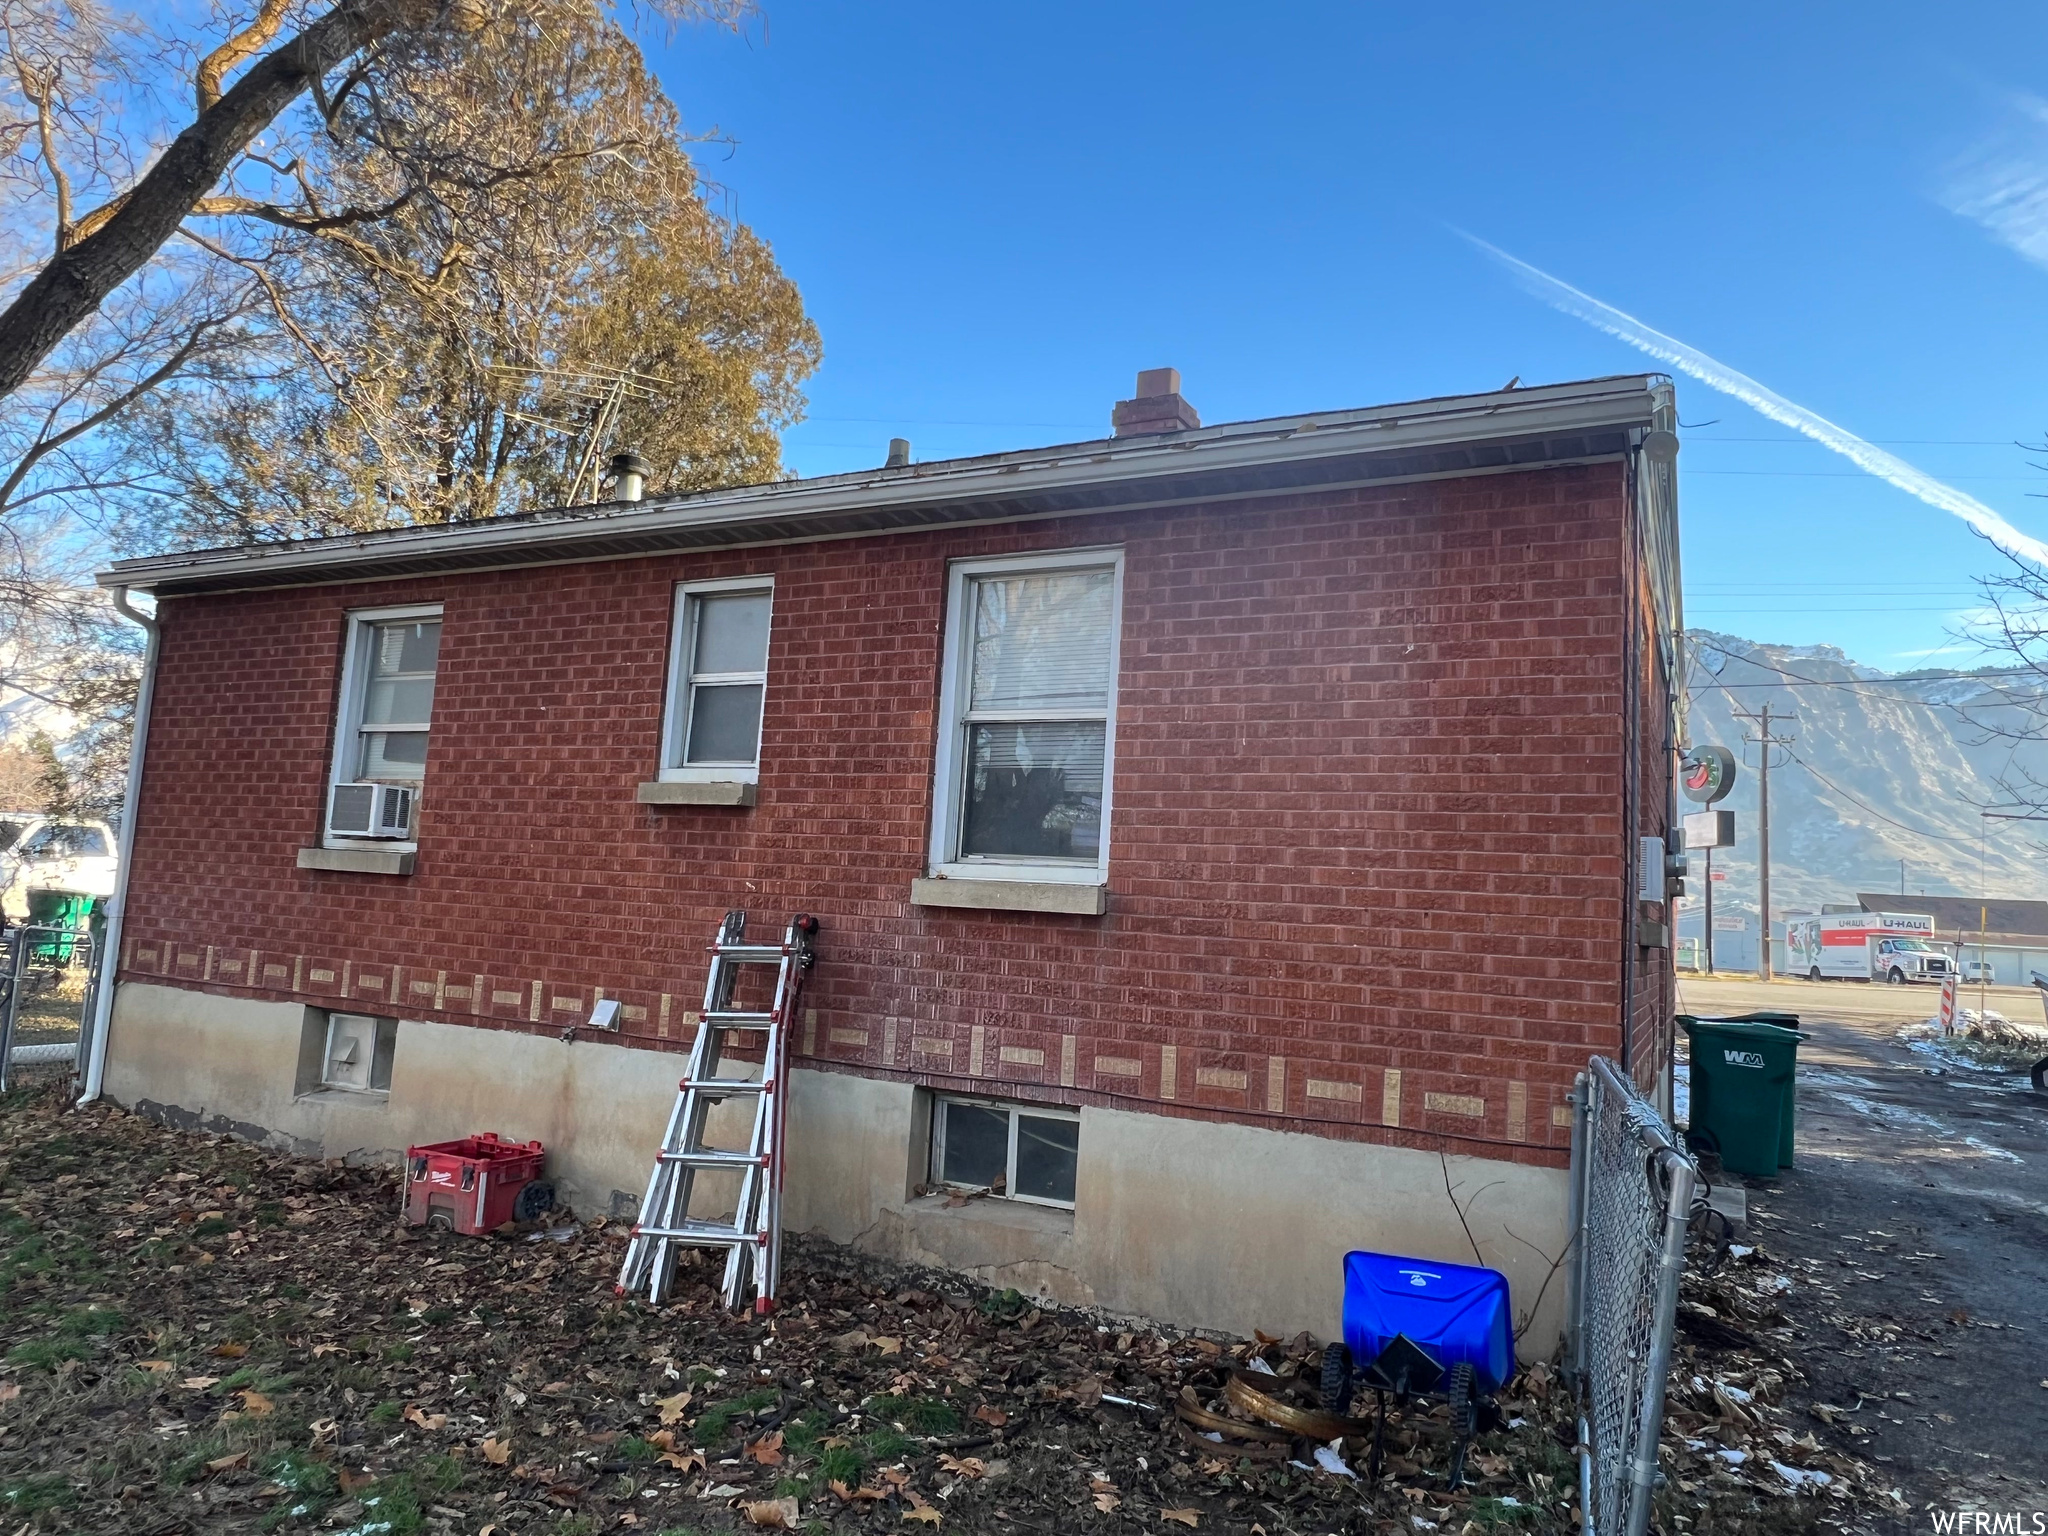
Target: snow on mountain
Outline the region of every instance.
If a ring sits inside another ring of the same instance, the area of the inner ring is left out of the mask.
[[[1772,909],[1814,912],[1827,902],[1853,903],[1857,891],[1899,891],[1914,893],[2048,898],[2048,825],[1983,818],[1981,808],[2013,803],[2012,787],[2033,779],[2048,786],[2048,740],[2015,740],[1997,733],[2048,728],[2048,684],[2031,674],[1985,672],[1956,677],[1954,668],[1894,675],[1857,663],[1833,646],[1773,646],[1707,631],[1691,631],[1689,638],[1689,734],[1692,742],[1725,745],[1743,765],[1736,788],[1720,807],[1737,812],[1737,845],[1714,854],[1717,913],[1754,915],[1757,904],[1757,767],[1756,722],[1736,717],[1770,704],[1774,734],[1794,738],[1772,756]],[[1690,894],[1700,891],[1697,854]],[[1798,718],[1780,727],[1775,718],[1788,712]]]

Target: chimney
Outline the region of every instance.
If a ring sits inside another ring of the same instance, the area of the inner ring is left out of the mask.
[[[649,466],[637,453],[627,450],[614,454],[607,467],[614,481],[613,501],[631,503],[641,501]]]
[[[1195,409],[1180,395],[1180,378],[1177,368],[1160,368],[1140,371],[1137,376],[1135,398],[1117,402],[1112,413],[1114,436],[1124,437],[1182,431],[1199,428],[1201,424]]]
[[[890,468],[908,467],[911,463],[911,442],[906,438],[892,438],[889,442],[888,452],[885,467]]]

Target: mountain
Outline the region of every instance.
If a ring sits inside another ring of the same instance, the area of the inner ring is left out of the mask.
[[[1854,904],[1856,891],[1900,891],[1912,893],[2048,898],[2048,825],[1985,818],[1981,808],[2014,804],[2014,786],[2048,782],[2048,740],[2012,739],[2028,729],[2048,735],[2048,682],[2029,672],[1933,670],[1893,674],[1856,663],[1835,647],[1767,645],[1697,629],[1688,633],[1688,732],[1691,742],[1725,745],[1743,765],[1735,789],[1719,808],[1736,811],[1737,844],[1714,854],[1716,929],[1740,915],[1753,933],[1757,906],[1758,752],[1756,722],[1736,717],[1770,706],[1774,734],[1793,738],[1773,754],[1770,776],[1773,916],[1818,911],[1824,903]],[[1697,913],[1704,863],[1695,853],[1687,910]],[[2025,706],[2040,701],[2038,718]]]

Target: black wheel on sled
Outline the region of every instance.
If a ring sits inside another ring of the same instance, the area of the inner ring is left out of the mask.
[[[1455,1488],[1461,1485],[1464,1462],[1477,1427],[1478,1407],[1474,1371],[1469,1363],[1461,1362],[1453,1368],[1447,1390],[1453,1435],[1455,1440],[1447,1487]]]
[[[1321,1374],[1321,1400],[1326,1411],[1340,1416],[1348,1413],[1352,1395],[1353,1359],[1347,1346],[1339,1341],[1327,1345],[1322,1355]]]

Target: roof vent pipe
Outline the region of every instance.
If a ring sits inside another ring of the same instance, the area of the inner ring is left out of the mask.
[[[904,438],[890,438],[885,468],[908,467],[911,463],[911,442]]]
[[[627,450],[615,454],[609,462],[608,469],[615,483],[612,499],[617,502],[636,503],[642,499],[649,466],[637,453]]]

